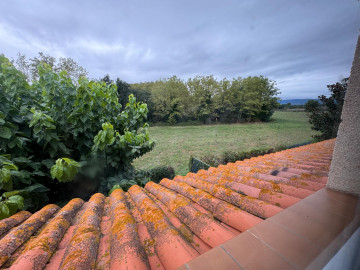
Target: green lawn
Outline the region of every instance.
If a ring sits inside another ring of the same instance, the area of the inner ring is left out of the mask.
[[[278,111],[274,113],[272,122],[266,123],[233,124],[215,125],[187,126],[176,126],[150,127],[150,134],[152,138],[156,140],[156,146],[152,151],[134,161],[135,168],[146,169],[161,165],[169,165],[175,167],[175,174],[185,175],[188,171],[188,163],[190,156],[200,157],[209,154],[219,155],[224,151],[228,150],[245,151],[263,147],[273,147],[281,145],[289,146],[300,143],[306,142],[312,140],[312,135],[316,133],[311,130],[306,113],[302,112],[290,112]]]

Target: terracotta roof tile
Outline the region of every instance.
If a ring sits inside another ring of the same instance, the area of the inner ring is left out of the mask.
[[[293,205],[325,186],[334,144],[334,139],[223,165],[183,176],[176,176],[174,180],[164,179],[158,184],[151,182],[144,187],[132,186],[127,193],[116,189],[109,198],[101,194],[94,194],[87,203],[79,199],[74,199],[61,209],[54,205],[49,205],[32,215],[28,212],[22,211],[0,222],[0,264],[1,268],[19,269],[174,269],[213,249],[213,254],[225,254],[221,244]],[[234,264],[230,259],[227,264]]]
[[[21,211],[8,218],[4,219],[0,221],[0,236],[1,236],[5,233],[31,216],[31,213],[26,211]]]
[[[94,267],[96,260],[98,247],[100,240],[100,224],[104,208],[105,196],[99,193],[93,195],[86,206],[85,210],[82,214],[78,223],[68,244],[60,265],[59,269],[84,269],[90,266]]]
[[[149,262],[144,248],[141,243],[138,233],[136,222],[127,204],[125,197],[125,193],[121,190],[115,190],[110,197],[111,232],[110,233],[110,269],[130,269],[134,268],[139,269],[146,269],[150,268]]]
[[[73,199],[54,216],[41,231],[37,237],[30,240],[27,244],[24,250],[21,255],[12,265],[9,269],[21,269],[29,267],[29,269],[34,269],[36,268],[41,269],[45,266],[52,254],[56,249],[65,232],[66,232],[69,227],[70,223],[78,210],[84,202],[80,199]]]

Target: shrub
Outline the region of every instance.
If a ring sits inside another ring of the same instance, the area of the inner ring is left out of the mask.
[[[156,183],[160,182],[163,178],[173,179],[175,176],[175,172],[173,167],[169,166],[159,166],[149,170],[149,176],[151,180],[152,181]]]
[[[206,170],[207,169],[211,166],[210,165],[192,156],[191,155],[189,162],[188,167],[189,165],[189,171],[195,173],[202,169]],[[215,165],[218,166],[219,164]]]
[[[132,185],[138,185],[142,187],[146,185],[147,182],[152,181],[157,183],[164,178],[172,179],[175,175],[173,167],[169,166],[161,166],[148,170],[149,171],[143,170],[137,170],[133,168],[126,170],[128,171],[121,172],[111,177],[107,178],[107,180],[101,182],[100,188],[100,192],[107,194],[108,191],[109,195],[114,189],[120,188],[126,192]]]
[[[30,185],[22,189],[14,190],[14,187],[18,187],[22,184],[30,183],[32,174],[26,171],[20,171],[13,161],[9,159],[11,157],[8,155],[0,155],[0,190],[4,191],[0,197],[0,220],[9,216],[17,212],[17,210],[23,209],[24,210],[37,208],[43,203],[49,201],[46,193],[49,189],[40,184],[36,184]],[[19,158],[18,157],[17,161],[25,162],[26,160]]]
[[[133,185],[138,185],[142,187],[145,186],[146,183],[150,181],[149,175],[147,171],[137,170],[133,168],[130,168],[125,171],[120,172],[115,175],[112,176],[107,178],[106,181],[102,181],[100,184],[99,191],[102,193],[107,194],[109,191],[114,189],[115,187],[120,188],[126,191]]]
[[[0,194],[5,191],[18,190],[24,190],[36,184],[36,190],[47,190],[53,202],[69,199],[74,194],[77,181],[87,182],[94,179],[93,189],[88,192],[96,191],[101,181],[107,182],[110,178],[132,169],[132,160],[151,150],[154,146],[154,141],[150,140],[148,126],[146,122],[148,110],[146,104],[137,102],[133,95],[129,96],[128,102],[124,108],[118,103],[118,93],[115,85],[92,81],[82,77],[75,83],[71,79],[65,71],[55,74],[49,66],[41,62],[38,67],[39,79],[29,84],[24,74],[17,70],[5,57],[0,55],[0,155],[11,154],[11,160],[18,169],[11,172],[13,186],[9,186],[8,181],[0,189]],[[38,199],[42,200],[45,196],[39,196],[30,202],[35,211]],[[9,172],[5,170],[5,180]],[[39,201],[40,206],[45,202]],[[25,205],[29,202],[25,199]]]
[[[224,165],[228,163],[235,163],[236,161],[240,161],[254,157],[267,154],[272,153],[283,150],[288,148],[290,147],[282,146],[276,146],[278,147],[271,148],[267,148],[255,149],[248,151],[226,151],[220,156],[211,155],[200,157],[200,161],[213,167],[216,167],[220,165]],[[190,171],[194,172],[194,171],[190,169]]]

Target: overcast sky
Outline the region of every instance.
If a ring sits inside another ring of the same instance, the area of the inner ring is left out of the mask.
[[[209,0],[203,1],[169,0],[93,1],[89,0],[81,1],[33,1],[1,0],[0,5],[0,52],[13,59],[19,51],[31,58],[41,51],[56,57],[71,57],[89,71],[89,77],[98,78],[109,73],[113,79],[117,77],[130,83],[155,80],[176,75],[184,79],[197,75],[214,75],[219,78],[227,78],[263,75],[277,82],[282,98],[314,98],[321,94],[327,94],[326,85],[333,83],[349,75],[360,24],[360,2],[356,0],[273,0],[269,1],[243,0]]]

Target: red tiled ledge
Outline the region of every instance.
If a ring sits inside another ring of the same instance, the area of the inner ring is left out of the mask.
[[[221,245],[226,245],[238,237],[246,237],[252,228],[256,228],[276,217],[285,209],[294,207],[305,198],[325,187],[334,144],[334,139],[322,142],[283,151],[200,171],[196,174],[190,173],[185,176],[177,176],[172,180],[164,179],[158,184],[151,182],[143,188],[132,186],[127,193],[116,189],[109,198],[101,194],[94,194],[88,202],[84,202],[80,199],[74,199],[61,209],[55,205],[49,205],[32,215],[24,211],[0,222],[0,269],[175,269],[190,261],[189,265],[193,267],[197,257],[204,254],[228,253]],[[235,263],[230,255],[227,261]],[[222,266],[227,266],[226,262],[222,262]]]
[[[360,226],[360,198],[355,196],[323,188],[305,199],[255,226],[240,235],[185,264],[178,269],[188,270],[213,269],[322,269]]]

